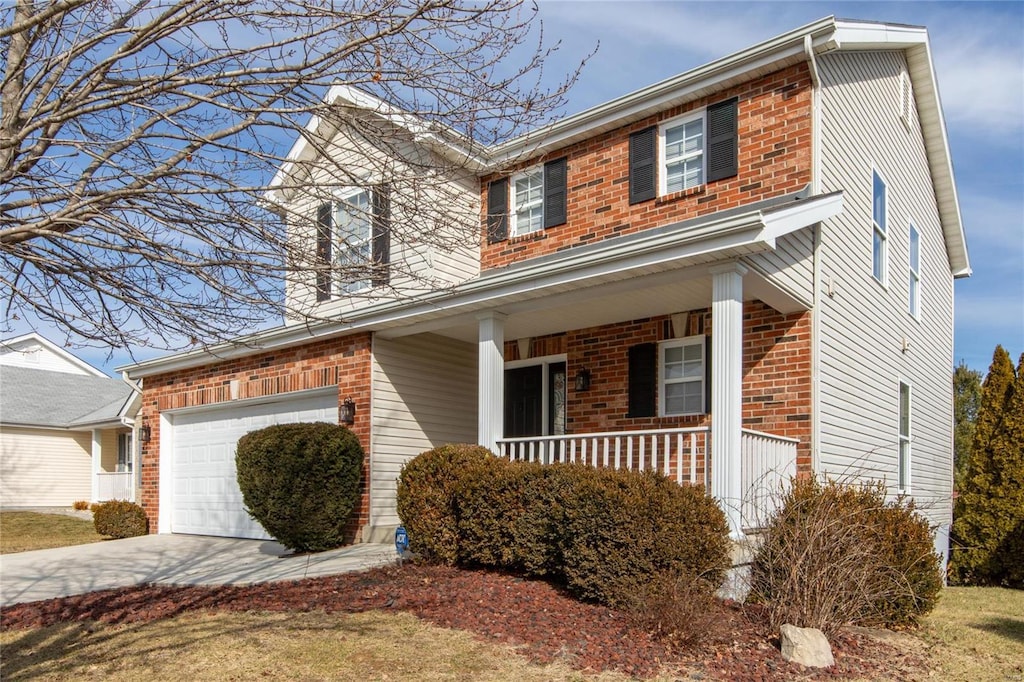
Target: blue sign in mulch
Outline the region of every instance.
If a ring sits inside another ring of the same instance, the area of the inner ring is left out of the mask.
[[[395,533],[395,542],[396,550],[399,556],[403,556],[408,549],[409,545],[408,536],[404,526],[397,526]]]

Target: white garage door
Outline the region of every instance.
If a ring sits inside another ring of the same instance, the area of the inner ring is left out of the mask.
[[[287,400],[175,415],[173,419],[172,455],[173,459],[171,532],[246,538],[269,538],[265,530],[245,512],[241,493],[237,484],[234,456],[238,439],[248,432],[275,424],[322,421],[337,423],[337,393],[298,397]]]

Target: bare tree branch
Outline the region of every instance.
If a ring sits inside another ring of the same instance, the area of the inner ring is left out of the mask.
[[[375,2],[303,0],[137,0],[131,4],[94,0],[18,0],[1,8],[0,47],[0,276],[8,327],[19,318],[54,322],[82,343],[171,347],[225,340],[269,319],[315,315],[301,296],[284,295],[308,286],[318,266],[308,228],[316,219],[311,207],[347,188],[386,180],[392,184],[392,243],[424,258],[473,246],[479,238],[479,210],[451,187],[455,178],[472,178],[475,149],[533,129],[559,113],[576,71],[549,88],[542,86],[542,66],[555,47],[545,45],[534,7],[519,0],[379,0]],[[403,296],[444,284],[426,268],[393,261],[390,296]],[[354,86],[387,106],[373,113],[344,101],[324,101],[330,87]],[[332,280],[358,282],[375,276],[373,263],[330,263]],[[316,153],[305,159],[287,159],[294,140],[302,138]],[[275,194],[289,199],[274,205],[265,199],[276,173]],[[416,131],[391,114],[407,111]],[[426,152],[422,140],[450,148]],[[349,142],[343,150],[331,138],[336,133]]]

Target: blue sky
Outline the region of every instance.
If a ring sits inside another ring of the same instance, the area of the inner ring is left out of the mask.
[[[566,113],[578,112],[815,20],[827,16],[927,26],[929,30],[974,276],[956,283],[955,359],[983,372],[987,370],[995,344],[1001,343],[1016,361],[1024,349],[1024,3],[959,3],[677,2],[599,2],[541,1],[540,10],[546,40],[561,39],[563,48],[545,66],[552,79],[599,44],[571,95]],[[72,352],[108,371],[132,361],[127,352],[82,348]],[[136,359],[151,357],[156,353],[139,350]]]

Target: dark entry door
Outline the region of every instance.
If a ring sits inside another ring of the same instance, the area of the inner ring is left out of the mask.
[[[510,438],[543,435],[543,365],[536,365],[505,370],[504,436]]]

